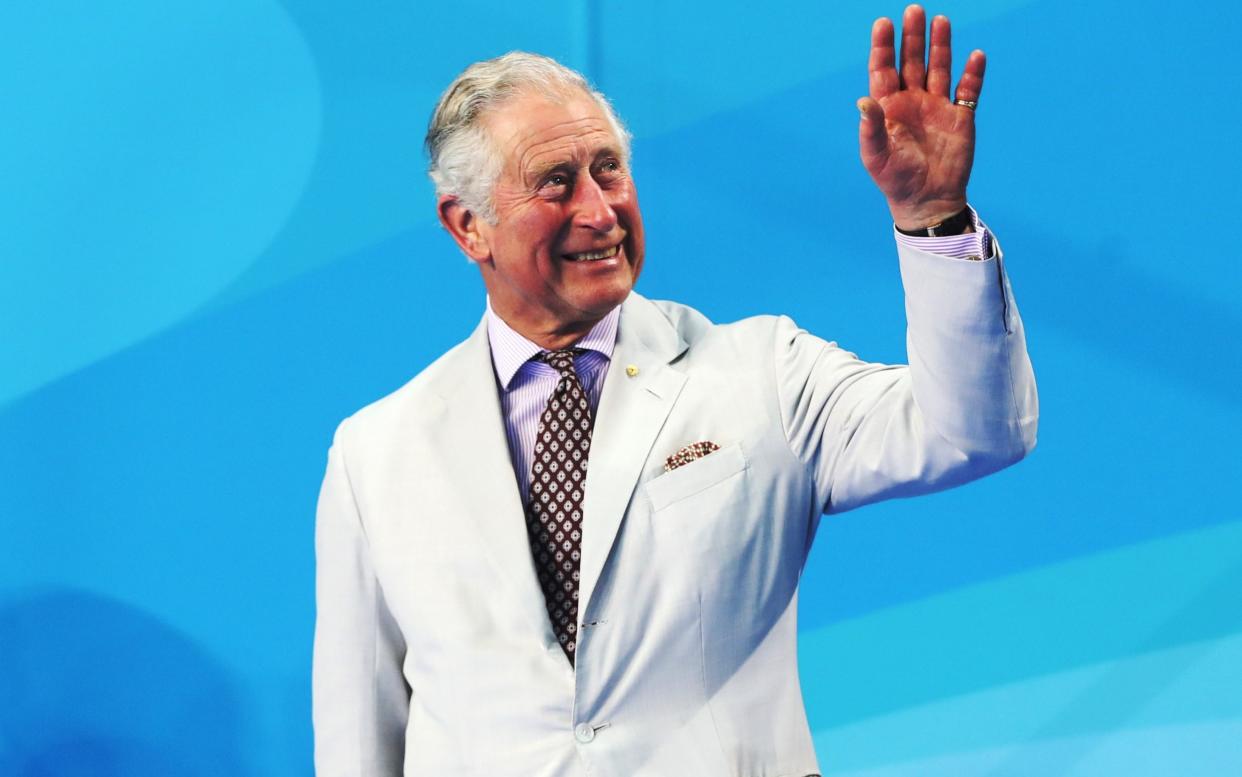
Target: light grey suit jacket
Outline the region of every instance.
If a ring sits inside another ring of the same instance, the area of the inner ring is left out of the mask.
[[[619,336],[598,409],[586,490],[576,672],[553,637],[529,551],[521,503],[508,453],[485,325],[401,389],[342,422],[329,455],[317,521],[318,603],[313,684],[318,777],[504,775],[531,777],[678,775],[790,776],[819,771],[800,695],[796,655],[797,583],[821,514],[882,499],[944,489],[1019,460],[1034,445],[1038,402],[1020,321],[999,259],[957,260],[901,249],[910,367],[869,364],[775,316],[716,326],[688,307],[631,296],[622,307]],[[664,459],[689,443],[715,441],[721,450],[666,474]]]

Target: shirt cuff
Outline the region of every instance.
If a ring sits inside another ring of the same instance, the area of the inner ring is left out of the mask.
[[[894,236],[900,246],[952,258],[978,261],[992,258],[992,235],[973,208],[968,205],[975,230],[973,233],[938,237],[918,237],[906,235],[894,229]]]

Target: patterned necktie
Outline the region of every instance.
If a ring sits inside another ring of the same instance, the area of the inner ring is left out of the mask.
[[[558,371],[560,379],[541,417],[534,446],[526,521],[532,554],[553,629],[571,664],[575,661],[583,497],[593,422],[587,395],[575,371],[573,359],[579,348],[540,353],[537,357]]]

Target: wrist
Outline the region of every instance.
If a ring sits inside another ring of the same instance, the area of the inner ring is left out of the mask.
[[[944,215],[931,215],[916,217],[894,218],[894,225],[898,232],[913,237],[939,237],[974,233],[974,218],[971,209],[963,202],[959,208]]]

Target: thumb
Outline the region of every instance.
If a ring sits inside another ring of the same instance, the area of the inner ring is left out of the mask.
[[[861,115],[860,119],[859,134],[860,152],[864,160],[885,154],[888,149],[888,141],[883,108],[877,101],[869,97],[862,97],[856,103]]]

